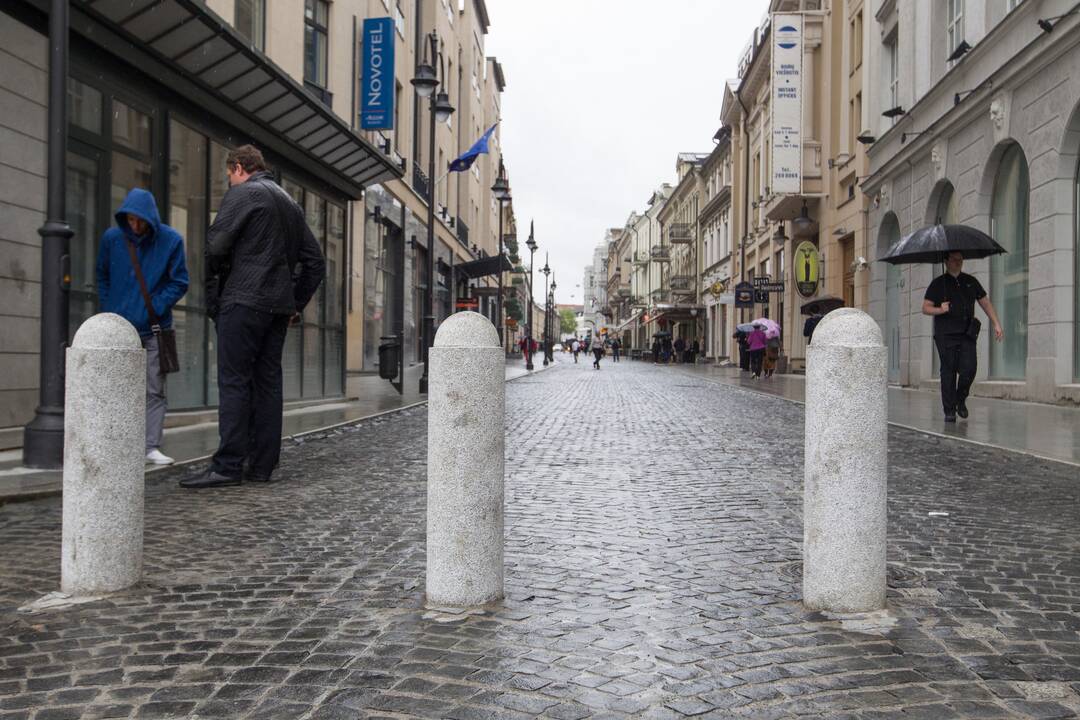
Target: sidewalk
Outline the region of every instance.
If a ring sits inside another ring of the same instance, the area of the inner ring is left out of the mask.
[[[359,398],[348,401],[343,400],[288,409],[284,413],[283,439],[287,440],[426,402],[426,396],[418,393],[418,382],[424,367],[419,364],[407,368],[403,395],[399,395],[387,381],[372,375],[349,379],[349,390]],[[36,470],[23,467],[21,451],[0,452],[0,504],[10,501],[59,494],[62,487],[62,473],[57,470]],[[218,444],[218,426],[216,421],[166,428],[163,450],[177,461],[173,466],[147,466],[146,471],[148,475],[173,467],[205,461],[216,449]],[[523,360],[507,358],[506,380],[510,381],[529,374],[525,369]],[[538,361],[534,373],[543,370],[542,362]]]
[[[944,423],[939,394],[933,392],[890,386],[888,396],[890,424],[930,434],[1022,453],[1037,457],[1080,466],[1080,408],[975,397],[967,398],[970,417],[953,425]],[[717,382],[802,403],[805,397],[805,375],[777,375],[769,379],[755,380],[735,367],[677,365],[670,368],[704,377]]]

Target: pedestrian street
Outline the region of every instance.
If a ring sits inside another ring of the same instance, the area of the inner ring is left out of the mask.
[[[505,601],[466,611],[425,606],[426,407],[414,407],[286,443],[276,482],[193,492],[176,487],[192,467],[158,471],[147,482],[143,581],[134,589],[74,606],[29,614],[17,609],[59,588],[60,499],[49,498],[0,506],[0,670],[0,718],[561,718],[980,718],[1073,717],[1080,709],[1080,553],[1076,468],[894,427],[889,430],[888,606],[886,612],[832,617],[801,605],[803,406],[650,363],[602,360],[600,371],[559,355],[551,368],[515,379],[506,385]]]

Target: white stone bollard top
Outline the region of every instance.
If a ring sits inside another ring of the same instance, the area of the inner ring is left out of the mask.
[[[72,344],[72,348],[85,349],[142,349],[140,338],[132,324],[118,314],[108,313],[101,313],[92,316],[81,325],[75,335]]]
[[[827,313],[814,330],[811,346],[872,347],[880,347],[884,345],[879,325],[870,315],[856,308],[840,308]]]
[[[476,348],[480,347],[499,348],[500,344],[498,333],[490,320],[483,315],[472,311],[466,311],[453,314],[440,324],[432,346],[439,347]]]

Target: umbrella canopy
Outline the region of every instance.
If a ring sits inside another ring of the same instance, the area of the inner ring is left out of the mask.
[[[768,318],[760,318],[752,321],[751,325],[761,325],[767,338],[772,338],[779,337],[781,333],[781,329],[778,323]]]
[[[753,323],[743,323],[736,326],[736,330],[741,332],[748,333],[753,331]]]
[[[827,295],[809,301],[801,305],[801,314],[805,315],[826,314],[845,305],[844,299],[835,296]]]
[[[960,251],[965,259],[976,259],[1007,252],[987,234],[975,228],[964,225],[939,225],[924,227],[908,235],[896,242],[880,260],[891,264],[934,263],[943,262],[945,253]]]
[[[653,334],[653,337],[656,338],[671,337],[672,333],[668,331],[658,331]]]

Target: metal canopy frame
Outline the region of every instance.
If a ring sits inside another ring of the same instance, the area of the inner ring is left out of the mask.
[[[403,170],[264,55],[199,0],[73,0],[72,30],[139,68],[194,103],[211,111],[289,160],[353,197],[358,197],[366,185],[404,176]]]
[[[463,276],[473,279],[498,274],[501,268],[503,272],[512,272],[514,268],[505,254],[499,254],[482,258],[455,265],[454,270],[459,276]]]

